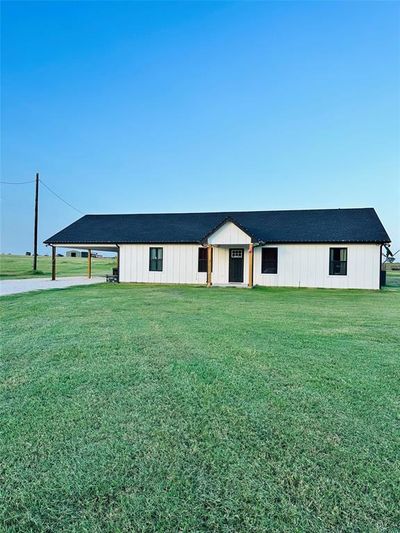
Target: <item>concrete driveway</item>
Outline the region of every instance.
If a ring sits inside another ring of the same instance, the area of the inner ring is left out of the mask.
[[[28,279],[4,280],[0,280],[0,295],[2,296],[32,291],[59,288],[65,288],[73,286],[95,284],[105,282],[105,277],[93,277],[90,279],[83,277],[67,277],[59,278],[54,281],[44,278],[36,279],[32,278]]]

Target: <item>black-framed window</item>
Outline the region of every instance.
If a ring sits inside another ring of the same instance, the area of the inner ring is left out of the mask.
[[[198,253],[198,272],[207,272],[208,256],[208,248],[206,247],[200,247]],[[212,271],[213,254],[213,250],[211,247],[211,269]]]
[[[262,259],[261,272],[264,274],[276,274],[278,267],[278,248],[262,248]]]
[[[208,249],[204,247],[200,247],[198,251],[198,272],[207,272],[208,254]]]
[[[163,248],[159,247],[150,247],[149,252],[149,270],[152,271],[162,271],[163,269]]]
[[[347,248],[330,248],[330,252],[329,273],[331,275],[347,275]]]

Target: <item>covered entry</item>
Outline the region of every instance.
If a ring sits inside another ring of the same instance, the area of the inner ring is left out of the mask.
[[[208,285],[232,285],[253,287],[253,264],[254,246],[258,244],[254,240],[250,235],[233,220],[225,220],[220,226],[216,228],[207,237],[207,244],[212,255],[213,259],[213,265],[212,272],[208,272]]]

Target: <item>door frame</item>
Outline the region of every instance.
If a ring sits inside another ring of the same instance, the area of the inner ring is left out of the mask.
[[[231,247],[227,250],[229,250],[228,267],[228,282],[231,283],[243,283],[244,281],[244,261],[245,251],[243,247]],[[231,252],[234,250],[241,250],[242,252],[241,262],[242,264],[242,279],[239,281],[231,281],[231,262],[239,260],[241,258],[236,258],[236,259],[231,257]]]

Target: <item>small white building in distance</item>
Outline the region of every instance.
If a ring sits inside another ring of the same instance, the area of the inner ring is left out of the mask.
[[[82,250],[68,250],[66,253],[66,257],[70,257],[87,258],[88,256],[88,251]],[[104,257],[100,254],[95,252],[92,252],[92,257],[95,258],[100,258]]]
[[[88,256],[88,251],[80,250],[68,250],[66,253],[66,257],[70,257],[87,258]]]
[[[270,211],[111,215],[86,215],[44,242],[53,247],[53,255],[57,246],[72,248],[82,257],[88,253],[79,250],[117,251],[118,255],[118,278],[120,282],[188,284],[247,286],[303,287],[373,289],[380,289],[382,246],[391,241],[373,207],[372,208],[337,209]],[[75,252],[66,252],[70,257]]]

